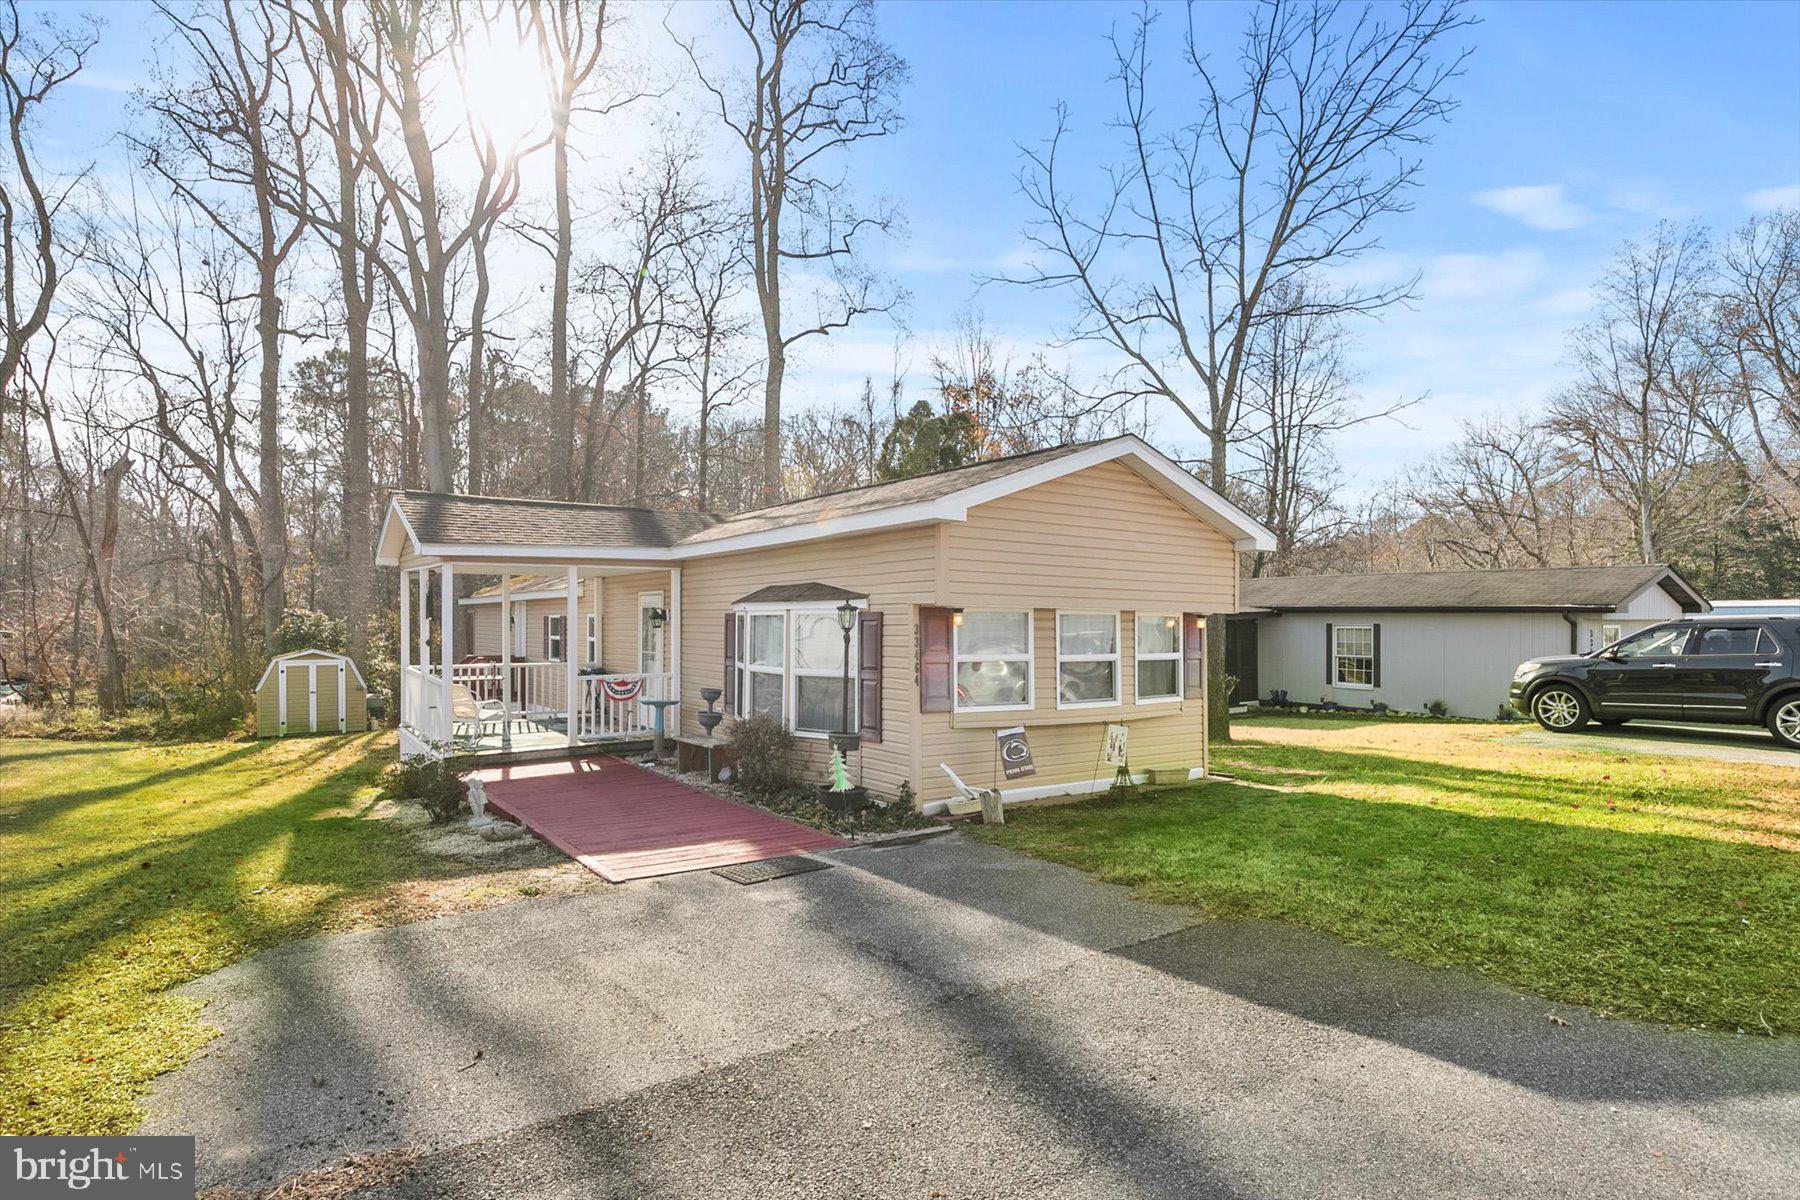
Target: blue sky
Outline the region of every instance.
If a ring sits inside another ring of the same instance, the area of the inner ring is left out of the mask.
[[[1620,241],[1644,234],[1657,219],[1698,220],[1727,231],[1759,207],[1800,203],[1800,3],[1514,3],[1474,5],[1482,23],[1465,35],[1476,51],[1455,91],[1463,105],[1425,153],[1415,210],[1384,221],[1381,250],[1358,269],[1382,278],[1424,277],[1416,306],[1354,327],[1361,389],[1370,407],[1424,395],[1402,422],[1385,421],[1348,432],[1339,450],[1356,489],[1370,489],[1448,440],[1459,418],[1539,405],[1559,385],[1567,330],[1589,312],[1588,286]],[[886,2],[880,8],[883,31],[912,66],[903,133],[858,152],[859,187],[894,198],[909,218],[908,240],[879,248],[877,257],[911,292],[908,382],[922,391],[932,345],[945,337],[959,311],[973,304],[1019,358],[1052,339],[1068,314],[1059,300],[1003,287],[975,288],[974,275],[1017,260],[1030,210],[1017,190],[1018,146],[1047,136],[1057,100],[1070,104],[1079,134],[1094,134],[1116,106],[1102,38],[1132,10],[1113,3]],[[110,23],[87,88],[71,93],[49,130],[71,154],[86,153],[118,123],[129,85],[145,77],[148,23],[142,10],[116,4],[100,10]],[[809,348],[793,380],[798,403],[853,399],[866,372],[884,377],[893,358],[893,330],[874,324]],[[1238,3],[1214,3],[1196,10],[1201,34],[1225,56],[1234,48],[1246,11]],[[1162,23],[1164,75],[1173,82],[1181,8],[1170,6]],[[1199,439],[1171,418],[1155,426],[1166,446],[1191,448]]]

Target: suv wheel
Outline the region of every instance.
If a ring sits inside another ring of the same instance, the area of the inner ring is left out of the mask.
[[[1778,740],[1794,748],[1800,749],[1800,693],[1779,698],[1768,714],[1767,724],[1770,730]]]
[[[1531,713],[1541,727],[1552,732],[1563,733],[1579,729],[1587,723],[1590,715],[1588,705],[1581,693],[1565,685],[1553,684],[1537,692],[1531,702]]]

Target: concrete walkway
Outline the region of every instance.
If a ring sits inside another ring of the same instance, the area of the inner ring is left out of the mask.
[[[147,1131],[198,1134],[202,1184],[262,1184],[363,1151],[411,1145],[424,1151],[416,1174],[381,1193],[391,1197],[967,1197],[1442,1196],[1789,1196],[1800,1193],[1800,1043],[1677,1032],[1603,1020],[1453,972],[1429,970],[1278,925],[1199,921],[1185,910],[1130,901],[1119,888],[952,836],[906,847],[831,852],[834,869],[743,888],[706,873],[287,946],[196,984],[227,1033],[159,1090]]]

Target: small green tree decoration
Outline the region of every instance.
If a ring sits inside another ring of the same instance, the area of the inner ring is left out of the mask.
[[[831,785],[830,790],[834,792],[847,792],[852,790],[852,785],[841,750],[834,748],[830,764]]]

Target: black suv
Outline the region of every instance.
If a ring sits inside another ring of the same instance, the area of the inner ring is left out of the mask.
[[[1588,655],[1541,657],[1518,666],[1509,695],[1513,706],[1553,733],[1577,730],[1593,719],[1604,725],[1619,725],[1634,717],[1722,724],[1764,724],[1782,743],[1800,750],[1800,617],[1741,618],[1703,617],[1650,627]]]

